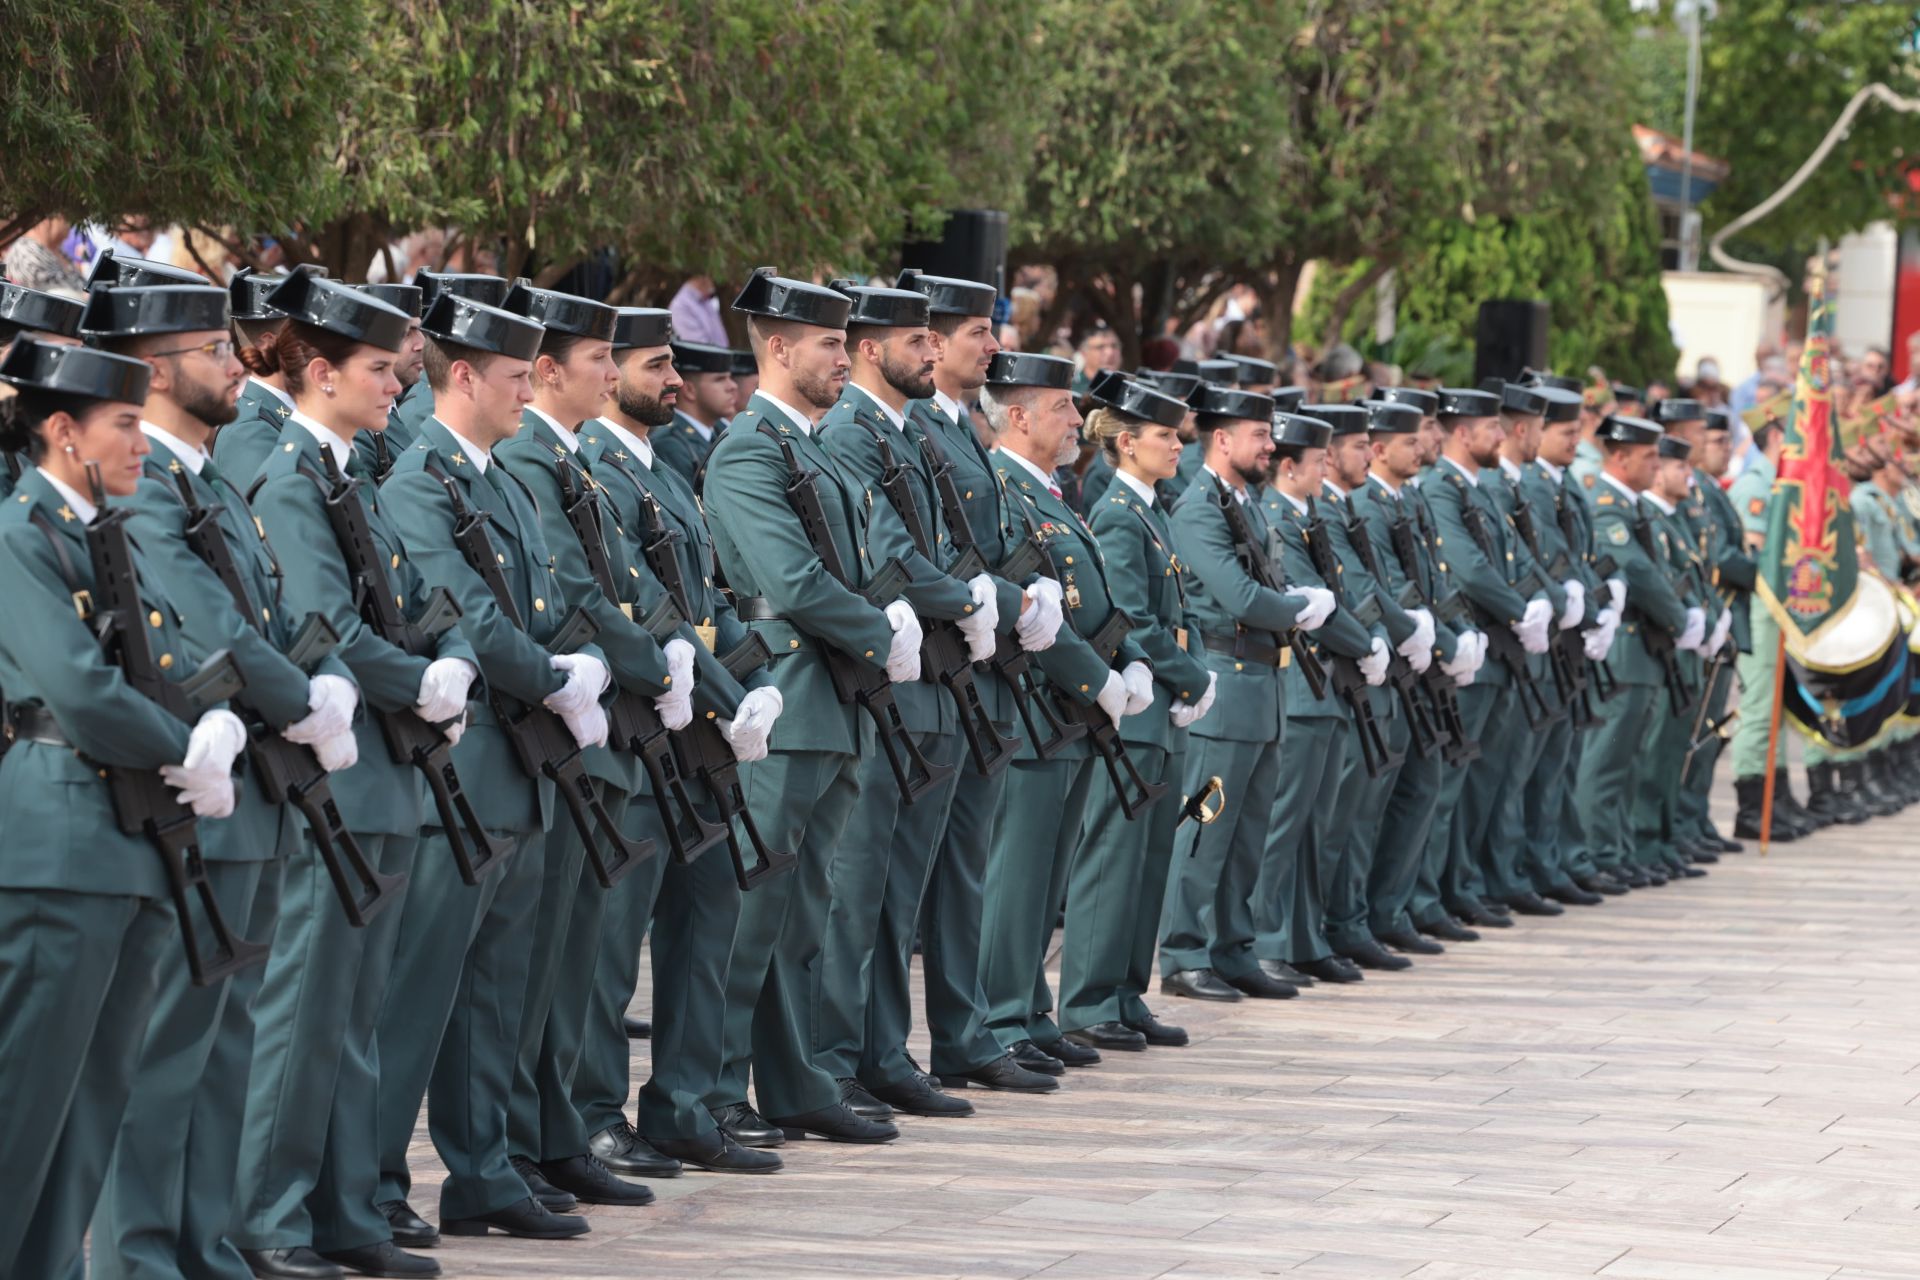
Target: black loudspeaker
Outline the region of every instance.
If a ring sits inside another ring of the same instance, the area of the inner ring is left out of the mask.
[[[1537,300],[1494,300],[1481,303],[1478,312],[1476,329],[1475,386],[1489,377],[1516,381],[1524,369],[1546,370],[1548,366],[1549,303]]]
[[[1009,215],[1002,210],[951,210],[939,240],[909,241],[902,246],[902,268],[916,268],[928,274],[946,276],[992,284],[1004,298],[1006,294],[1006,261],[1009,237]]]

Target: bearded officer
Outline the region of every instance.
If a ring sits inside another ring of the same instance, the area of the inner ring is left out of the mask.
[[[731,349],[678,340],[672,344],[674,368],[684,381],[671,423],[654,434],[658,458],[691,486],[696,476],[702,472],[720,429],[733,414],[737,385],[732,371],[735,353]]]

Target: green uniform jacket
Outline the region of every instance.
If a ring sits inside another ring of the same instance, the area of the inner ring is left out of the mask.
[[[568,607],[530,495],[503,467],[490,466],[485,475],[437,418],[422,425],[419,441],[399,460],[381,491],[382,503],[427,586],[448,588],[462,611],[460,630],[474,651],[482,677],[493,688],[529,705],[541,701],[565,683],[544,646],[566,619]],[[470,727],[453,752],[464,786],[485,826],[493,829],[523,832],[546,830],[552,815],[552,783],[527,777],[489,705],[477,697],[470,713]],[[453,543],[454,508],[435,472],[457,484],[468,507],[490,513],[486,524],[524,629],[514,625]]]
[[[439,634],[431,657],[408,655],[364,623],[344,558],[326,517],[324,498],[315,478],[325,476],[318,439],[296,424],[263,466],[256,496],[260,521],[280,549],[285,607],[290,616],[302,619],[311,611],[324,615],[342,638],[334,654],[351,670],[369,710],[408,711],[418,701],[422,676],[432,657],[455,657],[479,664],[457,626]],[[333,776],[331,787],[348,830],[363,834],[415,835],[426,820],[422,784],[413,766],[393,761],[374,716],[362,713],[354,724],[360,759],[354,767]],[[429,590],[403,545],[376,487],[361,478],[355,490],[392,588],[409,616],[419,616]],[[357,460],[348,468],[351,475],[359,472]]]
[[[538,412],[526,409],[518,435],[494,448],[494,459],[532,494],[541,531],[563,599],[584,610],[600,627],[594,643],[607,660],[613,681],[621,688],[653,699],[667,692],[669,675],[661,645],[634,617],[644,617],[666,594],[645,564],[634,560],[621,526],[616,525],[587,472],[588,462],[567,446]],[[557,463],[562,457],[573,463],[594,494],[603,528],[603,545],[620,599],[610,600],[591,574],[584,549],[564,513]],[[644,771],[637,756],[596,746],[584,754],[589,775],[632,792],[640,786]],[[698,644],[690,625],[682,624],[682,639]]]
[[[1279,532],[1284,567],[1289,583],[1325,587],[1340,596],[1345,586],[1345,567],[1335,551],[1336,582],[1330,585],[1314,563],[1309,541],[1308,516],[1275,489],[1265,489],[1262,504],[1267,522]],[[1328,653],[1355,659],[1369,655],[1375,631],[1362,626],[1346,607],[1338,608],[1312,636],[1314,646],[1324,659]],[[1317,700],[1298,665],[1290,663],[1282,672],[1286,715],[1296,719],[1320,717],[1345,718],[1348,714],[1344,703],[1330,691]],[[1327,523],[1329,546],[1333,546],[1332,522]]]
[[[1573,575],[1586,590],[1586,615],[1583,625],[1590,622],[1604,604],[1602,580],[1593,567],[1592,516],[1586,492],[1566,469],[1556,480],[1545,464],[1536,460],[1522,471],[1521,490],[1535,516],[1542,549],[1549,562],[1564,552],[1573,566]]]
[[[1384,483],[1370,476],[1367,484],[1349,494],[1348,503],[1364,522],[1383,581],[1379,584],[1388,595],[1398,598],[1410,584],[1416,585],[1422,602],[1436,601],[1447,590],[1437,567],[1433,546],[1419,532],[1418,512],[1411,501],[1418,492],[1404,487],[1398,495],[1389,491]],[[1457,650],[1458,632],[1435,617],[1435,649],[1442,661],[1451,661]],[[1416,563],[1411,567],[1402,562],[1393,542],[1393,529],[1396,521],[1410,522]]]
[[[91,588],[93,579],[81,521],[40,471],[29,468],[0,509],[0,595],[8,604],[0,616],[0,683],[12,704],[38,704],[51,713],[74,748],[21,740],[0,757],[0,812],[6,815],[6,840],[0,843],[0,889],[47,889],[160,898],[168,891],[161,859],[144,837],[120,832],[101,765],[148,770],[183,760],[191,728],[130,687],[117,667],[107,663],[88,625],[79,618],[68,581],[49,538],[29,518],[36,509],[53,524],[74,580]],[[208,656],[188,639],[176,609],[136,551],[140,595],[151,625],[147,640],[171,679],[185,678]]]
[[[1574,481],[1590,493],[1594,493],[1599,482],[1598,478],[1604,467],[1604,455],[1597,445],[1587,440],[1583,440],[1577,445],[1575,458],[1567,470]]]
[[[1741,519],[1728,493],[1716,480],[1703,472],[1696,472],[1696,487],[1700,493],[1706,514],[1714,529],[1709,569],[1713,583],[1733,612],[1732,634],[1740,652],[1751,651],[1751,632],[1748,601],[1757,579],[1757,564],[1754,556],[1747,551]]]
[[[1740,522],[1743,534],[1742,546],[1750,550],[1763,540],[1767,531],[1768,510],[1775,480],[1774,466],[1762,456],[1756,456],[1734,481],[1728,493],[1730,504]]]
[[[1529,554],[1513,545],[1520,540],[1502,509],[1488,493],[1489,482],[1497,472],[1481,471],[1478,484],[1471,483],[1450,461],[1444,460],[1433,468],[1432,478],[1420,487],[1431,513],[1442,554],[1440,562],[1470,603],[1477,626],[1488,632],[1495,627],[1508,628],[1523,616],[1528,600],[1512,585],[1519,554]],[[1476,685],[1504,685],[1511,679],[1503,663],[1489,660],[1475,676]],[[1481,512],[1492,546],[1484,547],[1470,535],[1464,511],[1469,503]]]
[[[1114,481],[1115,470],[1102,448],[1094,453],[1081,477],[1081,497],[1083,508],[1090,522],[1094,513],[1099,509]]]
[[[369,476],[382,480],[393,462],[417,441],[417,427],[406,425],[403,420],[403,405],[423,391],[425,384],[424,379],[402,393],[402,397],[390,408],[386,426],[381,432],[361,431],[355,434],[354,455],[361,460]],[[431,399],[430,392],[425,392],[426,398]]]
[[[1531,522],[1537,539],[1543,536],[1543,526],[1551,520],[1551,512],[1536,512],[1526,498],[1518,479],[1502,466],[1483,471],[1480,478],[1485,495],[1505,519],[1507,526],[1505,537],[1507,546],[1512,553],[1508,581],[1517,581],[1530,568],[1537,570],[1556,619],[1564,610],[1566,603],[1564,580],[1550,569],[1552,554],[1544,540],[1537,555],[1534,546],[1521,534],[1521,524]]]
[[[1855,483],[1851,488],[1850,503],[1855,519],[1858,539],[1881,574],[1891,580],[1898,580],[1903,546],[1898,517],[1893,507],[1893,500],[1871,481]]]
[[[882,608],[856,593],[874,569],[866,557],[867,498],[863,487],[836,464],[816,440],[765,397],[756,393],[708,458],[703,495],[718,562],[737,599],[762,597],[771,616],[748,623],[773,652],[772,676],[785,704],[770,744],[774,750],[858,754],[857,708],[838,700],[820,646],[831,643],[852,659],[884,669],[893,632]],[[818,473],[816,481],[831,541],[852,584],[843,584],[826,570],[784,494],[791,474],[780,446],[760,428],[765,424],[794,449],[800,465]]]
[[[918,443],[918,428],[909,423],[903,431],[895,429],[869,394],[851,384],[818,425],[821,446],[840,463],[848,475],[862,484],[872,503],[867,536],[869,563],[881,564],[896,556],[906,565],[913,581],[903,594],[920,617],[952,621],[970,615],[974,608],[968,586],[946,573],[943,565],[951,558],[951,539],[941,514],[930,470]],[[922,679],[894,690],[906,726],[914,732],[959,732],[957,712],[951,697],[935,682],[932,671],[923,668]],[[905,467],[912,499],[934,558],[924,555],[911,538],[903,516],[880,486],[886,464],[880,451],[884,440],[896,465]]]
[[[1627,585],[1626,602],[1628,613],[1608,659],[1617,681],[1628,684],[1659,685],[1664,679],[1662,668],[1639,635],[1642,627],[1652,625],[1676,636],[1685,626],[1686,606],[1675,590],[1667,569],[1672,553],[1664,530],[1650,525],[1655,551],[1649,554],[1636,530],[1647,518],[1639,501],[1629,502],[1625,494],[1603,479],[1594,493],[1595,548],[1613,556],[1618,566],[1618,575]]]
[[[1205,693],[1209,672],[1194,648],[1199,645],[1198,629],[1187,610],[1182,566],[1172,547],[1170,526],[1157,501],[1149,506],[1127,485],[1115,479],[1106,498],[1096,505],[1089,523],[1105,559],[1105,578],[1116,609],[1126,614],[1135,626],[1130,635],[1155,671],[1155,697],[1151,707],[1121,722],[1122,738],[1129,743],[1179,750],[1187,734],[1173,727],[1168,715],[1175,700],[1194,705]]]
[[[657,462],[676,472],[691,488],[718,441],[718,426],[714,428],[711,438],[703,438],[699,428],[689,416],[677,410],[671,423],[650,433],[649,442],[654,446]]]
[[[397,427],[404,433],[393,442],[405,439],[408,449],[417,443],[421,428],[434,416],[435,394],[423,376],[414,386],[401,396],[390,415],[390,429]]]
[[[248,490],[277,443],[280,431],[293,412],[288,404],[263,385],[251,380],[243,387],[235,420],[220,428],[216,433],[213,454],[215,464],[228,480],[243,491]]]

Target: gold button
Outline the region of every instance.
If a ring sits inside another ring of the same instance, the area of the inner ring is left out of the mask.
[[[973,610],[974,606],[970,604],[964,607],[963,612],[970,614]]]
[[[1234,665],[1236,671],[1244,671],[1244,665],[1242,662],[1236,661]]]
[[[663,687],[672,685],[672,677],[669,675],[663,678]]]
[[[105,768],[97,771],[99,777],[103,779],[107,778],[108,774]],[[23,495],[21,501],[28,501],[27,496]]]
[[[505,558],[503,554],[496,553],[496,561],[501,564],[505,564]]]
[[[152,627],[158,628],[163,625],[163,615],[156,610],[149,613],[149,622]]]
[[[871,658],[876,655],[874,649],[869,649],[865,651],[865,657]]]
[[[264,621],[271,621],[271,614],[270,609],[263,607],[261,612]]]
[[[1084,693],[1090,691],[1090,687],[1086,684],[1082,684],[1080,687],[1080,691]]]
[[[965,494],[965,498],[969,499],[973,498],[973,491],[969,490]]]
[[[161,669],[166,670],[171,668],[175,662],[172,654],[166,653],[160,656],[158,663]]]
[[[404,608],[404,604],[403,597],[399,594],[397,592],[394,598],[396,607]]]
[[[397,569],[401,560],[397,553],[391,556],[390,567]]]
[[[706,714],[706,719],[713,720],[717,717],[717,712],[709,710]]]
[[[1065,563],[1069,565],[1074,563],[1073,557],[1069,555],[1070,556],[1065,557]]]
[[[639,576],[637,568],[633,566],[629,566],[629,572],[631,577],[638,578]]]
[[[800,646],[800,640],[794,639],[789,641],[790,649],[797,650]],[[871,651],[869,651],[869,656],[871,656]]]
[[[544,612],[547,607],[543,598],[536,598],[534,602],[534,607],[536,612]]]

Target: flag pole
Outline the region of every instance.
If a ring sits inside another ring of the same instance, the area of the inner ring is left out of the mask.
[[[1785,674],[1785,632],[1782,628],[1777,639],[1763,791],[1763,803],[1760,826],[1759,851],[1763,859],[1767,854],[1770,841],[1776,788],[1778,743],[1781,721]]]

